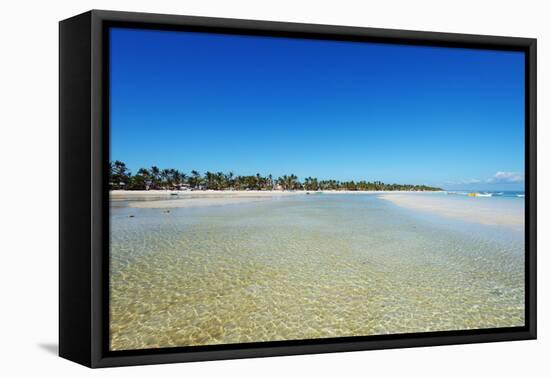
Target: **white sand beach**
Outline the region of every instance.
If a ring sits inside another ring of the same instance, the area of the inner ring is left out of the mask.
[[[381,199],[389,201],[399,206],[419,211],[427,212],[442,216],[449,218],[459,219],[464,221],[478,223],[487,225],[506,226],[521,230],[524,225],[524,210],[523,201],[517,203],[517,206],[502,206],[493,199],[473,197],[462,197],[440,196],[420,195],[399,193],[397,194],[385,194],[378,197]]]
[[[214,190],[194,191],[168,191],[164,190],[134,191],[115,190],[110,192],[111,202],[127,201],[127,206],[134,208],[149,208],[153,209],[182,208],[228,205],[275,200],[285,197],[324,194],[322,195],[363,195],[367,194],[376,195],[382,200],[390,201],[396,205],[413,210],[432,213],[437,215],[460,220],[488,225],[507,226],[516,229],[522,229],[524,225],[524,211],[523,206],[502,206],[493,200],[482,198],[441,196],[433,192],[389,191],[284,191],[279,190],[263,191],[218,191]]]
[[[135,208],[183,208],[208,206],[227,205],[271,200],[275,198],[307,194],[301,191],[212,191],[208,190],[202,191],[171,191],[161,190],[139,191],[128,191],[118,190],[110,192],[110,197],[112,201],[129,201],[128,206]]]
[[[347,191],[343,190],[337,191],[294,191],[266,190],[258,191],[254,190],[246,191],[218,191],[214,190],[194,191],[177,191],[157,190],[143,191],[139,190],[135,191],[115,190],[110,192],[110,197],[112,201],[129,201],[128,206],[135,208],[181,208],[225,205],[264,201],[276,199],[281,197],[296,196],[314,194],[366,194],[411,193],[409,192],[367,191]]]

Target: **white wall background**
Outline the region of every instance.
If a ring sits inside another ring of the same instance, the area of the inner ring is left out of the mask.
[[[1,107],[0,114],[0,194],[1,241],[0,246],[0,375],[4,377],[51,375],[72,377],[89,376],[122,377],[170,376],[201,377],[215,376],[234,377],[287,377],[297,375],[333,376],[337,375],[451,377],[477,376],[492,377],[538,377],[549,372],[550,331],[544,315],[548,314],[548,301],[544,301],[550,273],[549,260],[545,255],[549,247],[548,230],[548,179],[549,149],[548,112],[550,29],[545,1],[493,1],[465,0],[450,2],[438,0],[362,1],[282,0],[184,0],[149,1],[137,0],[29,1],[6,1],[2,4],[0,78]],[[58,21],[93,8],[209,16],[451,32],[536,37],[539,41],[538,121],[539,125],[539,340],[531,341],[302,356],[91,370],[61,359],[55,355],[57,341],[58,151]]]

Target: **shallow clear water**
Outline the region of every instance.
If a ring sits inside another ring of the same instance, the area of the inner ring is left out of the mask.
[[[116,350],[383,334],[519,326],[524,325],[524,233],[500,227],[480,225],[446,219],[401,208],[372,194],[358,195],[339,194],[284,197],[262,202],[198,208],[144,209],[115,206],[111,208],[111,277],[110,281],[111,349]],[[502,206],[511,203],[501,199]]]

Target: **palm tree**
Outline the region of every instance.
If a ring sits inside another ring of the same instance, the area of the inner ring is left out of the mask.
[[[222,190],[227,188],[227,185],[225,179],[225,174],[222,172],[217,172],[214,176],[216,189],[218,190]]]
[[[171,186],[171,170],[169,169],[162,169],[160,172],[160,180],[164,189],[169,189]]]
[[[282,176],[277,179],[278,184],[284,189],[282,190],[295,190],[300,188],[301,184],[298,180],[297,176],[293,174],[289,175],[291,176],[285,175]]]
[[[128,184],[131,178],[131,173],[127,168],[125,163],[121,161],[117,160],[114,163],[110,162],[109,165],[109,183],[112,189],[118,189],[125,188]]]
[[[281,186],[282,189],[285,190],[287,189],[287,182],[288,176],[286,175],[282,175],[284,176],[278,177],[277,182],[279,186]]]
[[[226,182],[227,188],[232,189],[234,188],[234,173],[230,171],[229,173],[224,176],[224,181]]]
[[[304,181],[304,188],[307,190],[317,191],[319,188],[319,184],[317,178],[307,177]]]
[[[298,180],[298,178],[296,175],[292,174],[289,177],[289,182],[291,189],[296,190],[301,188],[301,184]]]
[[[332,179],[322,180],[312,177],[307,177],[302,185],[295,174],[284,175],[275,180],[271,174],[263,176],[259,173],[246,176],[235,176],[233,172],[226,173],[222,172],[205,172],[204,179],[198,171],[193,170],[189,177],[175,169],[160,169],[154,165],[150,169],[140,168],[134,176],[122,161],[109,162],[109,170],[108,175],[110,189],[146,190],[163,188],[167,189],[180,188],[183,183],[187,182],[192,189],[203,189],[203,182],[206,189],[217,190],[233,189],[244,190],[260,190],[273,189],[276,183],[284,190],[358,190],[362,191],[385,190],[405,190],[426,191],[443,190],[440,188],[423,185],[395,184],[386,184],[380,181],[369,182],[362,180],[357,182],[353,180],[342,182]]]
[[[140,168],[137,173],[137,174],[134,178],[132,185],[136,190],[149,190],[151,186],[152,183],[151,174],[148,169]]]
[[[160,169],[156,166],[152,166],[150,169],[151,187],[154,189],[160,189],[161,175]]]
[[[181,172],[180,171],[176,169],[172,169],[171,175],[172,177],[172,182],[175,187],[179,189],[183,183],[184,183],[186,178],[186,174]]]
[[[200,187],[201,183],[201,177],[199,172],[195,170],[193,170],[191,171],[191,175],[188,179],[188,183],[193,189],[197,189]]]
[[[205,184],[207,189],[211,189],[209,190],[215,189],[216,184],[215,183],[215,174],[209,171],[207,171],[206,173],[205,171],[204,178]]]

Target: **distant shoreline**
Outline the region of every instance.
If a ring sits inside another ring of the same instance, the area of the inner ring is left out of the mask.
[[[110,190],[110,202],[116,207],[117,203],[124,203],[123,207],[147,209],[196,208],[214,206],[220,206],[269,201],[299,196],[336,195],[377,195],[380,200],[391,202],[395,205],[417,211],[426,212],[450,218],[489,225],[504,226],[520,229],[524,226],[523,217],[524,213],[519,209],[507,209],[494,206],[485,201],[449,201],[449,198],[429,195],[445,192],[445,191],[361,191],[337,190],[309,191],[305,190],[286,191],[278,190],[188,190],[177,191],[164,190]],[[453,197],[454,200],[463,198],[461,197]]]
[[[111,190],[109,194],[112,201],[129,201],[128,206],[135,208],[180,208],[235,204],[264,201],[283,197],[324,194],[328,195],[347,194],[394,194],[437,193],[442,191],[359,191],[337,190],[310,191],[304,190],[289,191],[275,190],[206,190],[188,191],[154,190]]]
[[[123,161],[118,160],[109,162],[109,174],[108,181],[110,190],[208,190],[269,191],[289,191],[296,190],[317,191],[324,190],[375,191],[379,190],[396,191],[400,190],[409,191],[426,191],[443,190],[441,188],[424,185],[398,184],[387,184],[377,180],[373,181],[359,180],[342,181],[333,179],[320,179],[309,176],[300,180],[298,176],[292,173],[276,177],[270,173],[266,175],[258,173],[254,175],[236,175],[233,171],[225,172],[220,171],[216,172],[207,171],[202,174],[196,170],[191,170],[188,174],[173,168],[166,168],[162,169],[156,166],[148,168],[139,168],[134,175]]]
[[[154,198],[159,197],[186,196],[210,196],[221,195],[251,196],[264,195],[269,196],[278,195],[285,196],[289,195],[312,194],[369,194],[412,193],[438,193],[445,192],[444,190],[424,191],[402,190],[313,190],[163,190],[109,190],[111,199],[130,199],[138,197],[145,197]]]

